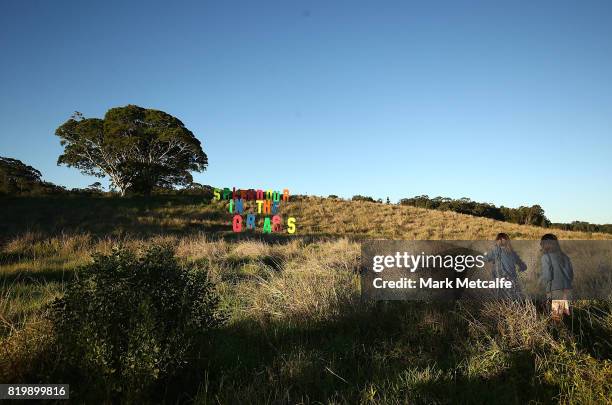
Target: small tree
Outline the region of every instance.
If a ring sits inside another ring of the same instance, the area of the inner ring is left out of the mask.
[[[101,192],[103,191],[103,187],[101,183],[99,182],[94,182],[87,187],[88,190],[96,192]]]
[[[202,171],[206,169],[208,161],[199,141],[189,129],[178,119],[162,111],[144,108],[134,105],[109,109],[103,119],[95,118],[85,118],[82,114],[77,112],[56,130],[55,134],[59,137],[65,152],[58,157],[58,163],[77,168],[84,174],[100,177],[109,176],[112,186],[116,187],[122,196],[128,191],[150,194],[154,187],[171,187],[175,185],[187,185],[193,181],[190,171]]]

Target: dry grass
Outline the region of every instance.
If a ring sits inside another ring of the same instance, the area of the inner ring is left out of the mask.
[[[548,231],[540,227],[520,225],[446,211],[439,211],[420,208],[359,201],[348,201],[314,197],[288,203],[281,214],[297,218],[298,232],[304,234],[323,234],[395,239],[422,240],[438,239],[461,240],[492,240],[500,232],[506,232],[514,239],[538,239]],[[552,230],[560,239],[611,239],[612,235],[606,234]]]
[[[267,278],[259,277],[256,282],[244,285],[240,293],[249,298],[244,305],[247,317],[264,322],[271,319],[294,323],[307,323],[333,319],[351,310],[358,303],[359,283],[357,273],[358,245],[349,242],[345,239],[333,242],[329,242],[308,246],[298,258],[285,263],[280,271],[271,271]]]

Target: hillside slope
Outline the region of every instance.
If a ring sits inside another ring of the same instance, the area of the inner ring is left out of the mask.
[[[150,198],[126,198],[69,196],[48,198],[32,197],[0,198],[0,237],[6,240],[30,231],[46,237],[61,234],[88,233],[102,237],[121,236],[148,237],[161,234],[178,236],[203,233],[212,237],[223,236],[234,236],[231,227],[232,214],[228,212],[227,202],[211,202],[203,196],[158,196]],[[425,239],[491,239],[499,232],[505,232],[515,239],[538,239],[545,233],[551,231],[563,239],[612,239],[612,235],[554,230],[531,226],[519,225],[461,214],[419,208],[358,201],[348,201],[315,197],[307,197],[281,205],[280,213],[283,218],[295,216],[297,224],[297,236],[348,236],[352,238]],[[256,204],[248,202],[247,207],[254,208]]]
[[[574,232],[515,224],[446,211],[440,211],[420,208],[359,201],[348,201],[314,197],[287,204],[282,216],[293,216],[297,218],[300,234],[322,234],[360,236],[375,238],[402,239],[452,239],[457,240],[492,239],[500,232],[505,232],[515,239],[538,239],[547,232],[552,232],[562,239],[612,239],[612,235],[597,233]]]

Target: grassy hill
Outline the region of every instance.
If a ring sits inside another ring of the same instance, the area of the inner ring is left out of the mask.
[[[284,212],[298,218],[301,232],[308,234],[323,234],[375,238],[421,240],[434,240],[438,239],[459,240],[494,239],[498,232],[506,232],[514,239],[539,239],[543,234],[551,231],[540,227],[520,225],[446,211],[439,211],[420,208],[359,201],[350,201],[312,197],[289,204]],[[611,239],[612,236],[604,234],[551,230],[563,239]]]
[[[0,234],[6,237],[31,232],[46,235],[85,233],[100,237],[149,237],[160,234],[182,236],[202,233],[212,237],[236,237],[231,230],[231,217],[225,202],[211,202],[203,197],[195,196],[160,196],[149,198],[136,197],[124,199],[105,197],[58,196],[54,197],[24,197],[4,198],[0,199]],[[515,239],[538,239],[548,231],[544,228],[520,225],[445,211],[440,211],[411,207],[359,201],[351,201],[314,197],[308,197],[287,203],[281,209],[281,216],[294,216],[297,220],[298,230],[296,236],[342,236],[354,238],[422,239],[493,239],[498,232],[505,232]],[[611,239],[611,235],[605,234],[552,230],[562,239]],[[259,236],[246,232],[243,236]]]
[[[181,261],[205,266],[220,295],[222,307],[230,319],[205,345],[208,355],[194,360],[183,379],[172,382],[172,390],[161,386],[157,400],[202,403],[527,403],[604,403],[612,397],[612,305],[608,302],[577,302],[574,315],[563,324],[552,324],[538,303],[427,303],[405,302],[374,303],[360,301],[358,276],[359,238],[430,239],[491,239],[499,232],[506,232],[516,239],[538,239],[546,229],[523,226],[453,213],[365,202],[352,202],[312,197],[291,202],[280,213],[297,217],[298,235],[233,234],[225,203],[211,203],[198,197],[166,197],[122,199],[99,197],[59,197],[55,198],[9,198],[0,200],[2,247],[0,255],[0,380],[4,382],[46,381],[49,370],[58,370],[62,359],[53,358],[54,332],[44,316],[46,303],[61,295],[78,267],[89,262],[93,252],[109,252],[119,244],[136,251],[151,244],[172,245]],[[99,392],[90,392],[71,381],[75,396],[83,400],[111,400]],[[607,239],[610,235],[554,231],[563,239]]]

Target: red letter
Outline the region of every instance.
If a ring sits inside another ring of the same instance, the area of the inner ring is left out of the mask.
[[[272,232],[281,232],[282,230],[282,220],[280,216],[278,215],[274,215],[272,218]]]
[[[236,232],[241,232],[242,228],[242,219],[241,215],[235,215],[233,218],[233,231]]]

